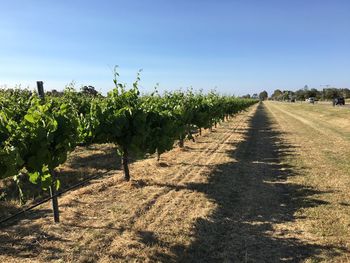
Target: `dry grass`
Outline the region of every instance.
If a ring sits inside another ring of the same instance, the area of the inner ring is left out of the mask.
[[[345,108],[331,107],[326,107],[315,105],[309,105],[266,103],[272,115],[277,119],[281,131],[285,133],[284,138],[295,146],[296,155],[286,160],[290,164],[302,169],[302,173],[288,179],[288,183],[303,185],[314,191],[313,200],[319,203],[319,205],[303,208],[296,212],[298,220],[293,224],[307,233],[307,239],[320,245],[337,247],[341,252],[339,258],[333,259],[325,253],[324,257],[326,261],[345,262],[350,262],[349,250],[350,250],[350,165],[349,159],[350,153],[350,120],[348,116],[350,110]]]
[[[295,114],[295,111],[283,105],[268,104],[253,107],[249,112],[240,114],[229,122],[222,124],[211,133],[207,132],[194,143],[189,141],[183,150],[177,148],[163,155],[160,164],[153,157],[132,163],[131,168],[133,180],[129,183],[123,182],[121,173],[112,154],[114,147],[96,145],[89,149],[79,148],[61,170],[62,174],[82,172],[93,173],[112,169],[105,177],[60,198],[61,224],[53,224],[49,204],[38,209],[17,224],[2,230],[0,234],[0,262],[11,262],[174,262],[316,262],[323,261],[346,262],[349,256],[349,197],[346,191],[349,183],[345,168],[334,169],[334,159],[340,152],[332,152],[334,158],[328,158],[323,149],[331,151],[331,139],[341,140],[338,133],[332,133],[325,148],[318,142],[310,142],[310,129],[321,132],[322,126],[315,129],[286,112]],[[326,177],[325,172],[331,173],[338,170],[339,177]],[[315,169],[314,161],[319,164]]]
[[[21,261],[27,259],[43,262],[49,261],[76,262],[98,261],[102,262],[119,261],[142,261],[173,260],[193,242],[193,227],[196,220],[207,217],[216,206],[214,200],[209,200],[203,192],[195,189],[196,185],[207,184],[210,174],[216,165],[227,161],[226,150],[233,147],[229,142],[242,141],[242,134],[232,132],[232,128],[238,125],[233,121],[220,126],[211,133],[207,132],[194,143],[189,142],[184,150],[176,149],[163,155],[160,164],[153,158],[131,163],[133,181],[129,183],[122,182],[122,173],[112,166],[117,160],[110,159],[111,146],[105,145],[101,147],[95,146],[89,149],[78,148],[72,155],[68,163],[61,169],[61,173],[71,176],[75,173],[86,174],[112,169],[108,176],[59,199],[62,224],[53,225],[49,205],[33,212],[28,219],[24,219],[16,225],[5,229],[1,234],[1,261]],[[236,117],[241,120],[248,118],[246,113]],[[239,125],[244,127],[245,121]]]
[[[75,184],[79,183],[89,177],[112,170],[116,170],[120,168],[120,160],[116,154],[116,150],[113,144],[101,144],[97,145],[91,145],[87,147],[77,147],[74,152],[71,153],[65,165],[61,166],[56,169],[61,183],[61,190],[64,190]],[[18,188],[12,178],[8,178],[0,181],[0,218],[4,218],[21,210],[35,203],[48,196],[48,192],[40,189],[41,188],[29,182],[28,176],[24,175],[21,178],[21,186],[24,194],[25,204],[21,206],[19,199],[19,193]]]

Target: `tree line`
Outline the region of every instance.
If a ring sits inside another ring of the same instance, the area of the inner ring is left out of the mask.
[[[242,98],[255,99],[265,100],[267,99],[281,101],[285,101],[296,100],[303,101],[311,97],[315,98],[318,100],[332,100],[335,98],[342,97],[346,99],[350,98],[350,89],[346,88],[324,88],[319,90],[314,88],[310,88],[305,84],[304,88],[296,90],[297,91],[276,89],[269,97],[267,92],[265,90],[259,93],[259,96],[257,93],[251,94],[253,95],[248,94],[241,96]]]
[[[306,85],[303,89],[296,90],[296,91],[276,89],[272,94],[270,98],[270,99],[275,100],[284,101],[293,100],[298,100],[302,101],[307,99],[311,97],[313,97],[319,100],[332,100],[335,98],[340,97],[344,97],[345,99],[350,98],[350,89],[344,88],[339,89],[335,88],[324,88],[319,90],[314,88],[308,89],[310,88]]]

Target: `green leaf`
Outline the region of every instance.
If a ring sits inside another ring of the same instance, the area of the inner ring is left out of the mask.
[[[49,172],[49,170],[48,165],[43,165],[42,169],[42,173],[44,174],[48,174]]]
[[[56,184],[55,182],[56,186],[56,190],[59,190],[60,186],[61,188],[61,183],[59,179],[56,179]]]
[[[52,184],[52,178],[51,174],[45,174],[47,175],[43,175],[41,179],[42,187],[43,190],[47,190]]]
[[[123,151],[118,147],[116,150],[118,156],[122,156],[123,155]]]
[[[39,180],[40,176],[40,173],[39,172],[35,172],[33,173],[29,173],[29,181],[34,184],[37,184]]]
[[[35,120],[33,116],[34,115],[28,114],[24,116],[25,120],[26,120],[31,123],[35,123]]]

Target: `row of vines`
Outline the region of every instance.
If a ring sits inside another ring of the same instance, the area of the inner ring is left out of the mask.
[[[58,189],[60,184],[59,178],[55,177],[55,168],[66,161],[68,153],[80,144],[105,143],[115,143],[117,150],[117,154],[121,155],[125,180],[130,180],[130,176],[128,163],[131,156],[141,158],[148,154],[157,154],[159,160],[161,154],[173,148],[178,143],[182,148],[186,139],[193,139],[192,132],[196,130],[208,129],[236,113],[254,104],[256,100],[242,99],[229,96],[221,96],[214,92],[206,94],[189,90],[185,92],[181,91],[167,92],[160,94],[155,90],[152,94],[141,95],[139,89],[139,73],[131,89],[118,81],[119,74],[115,72],[114,82],[115,87],[107,96],[83,94],[72,89],[66,89],[61,96],[46,95],[43,99],[33,91],[16,89],[0,90],[0,179],[11,177],[17,180],[19,174],[27,174],[31,183],[40,185],[44,189]]]

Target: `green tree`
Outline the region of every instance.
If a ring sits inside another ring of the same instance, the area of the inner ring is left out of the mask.
[[[263,91],[259,94],[259,99],[262,100],[266,100],[268,98],[268,94],[265,90]]]
[[[271,96],[271,99],[276,100],[280,100],[280,98],[282,95],[283,94],[281,90],[277,89],[276,89]]]

